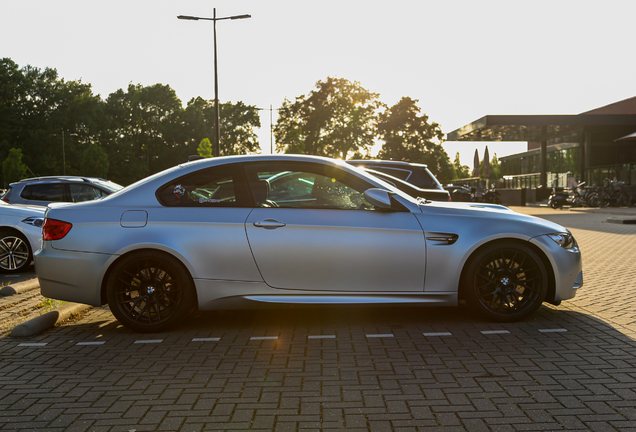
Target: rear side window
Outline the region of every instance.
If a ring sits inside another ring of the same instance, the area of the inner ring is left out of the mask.
[[[38,184],[25,186],[20,196],[25,199],[32,200],[43,201],[60,202],[64,201],[64,184],[58,183],[49,183],[47,184]]]
[[[80,202],[92,200],[106,196],[106,194],[100,190],[92,186],[84,184],[69,184],[70,194],[72,202]]]
[[[251,201],[248,197],[247,187],[241,172],[231,167],[224,166],[202,170],[173,181],[165,185],[157,191],[157,198],[163,206],[190,207],[251,207]]]
[[[434,189],[438,189],[442,190],[443,188],[442,186],[433,174],[426,168],[421,168],[421,172],[423,176],[422,180],[424,183],[424,187],[427,188]]]
[[[405,181],[411,176],[412,172],[408,170],[392,168],[384,167],[385,166],[382,166],[378,167],[372,167],[372,169],[374,169],[378,171],[384,172],[390,175]]]

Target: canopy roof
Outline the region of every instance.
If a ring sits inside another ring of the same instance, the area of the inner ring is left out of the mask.
[[[598,128],[610,130],[618,127],[633,126],[636,131],[636,114],[580,114],[578,115],[488,115],[447,134],[447,141],[509,141],[540,142],[546,140],[565,141],[589,128]]]

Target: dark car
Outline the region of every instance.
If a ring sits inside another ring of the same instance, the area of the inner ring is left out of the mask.
[[[104,197],[121,189],[120,185],[103,179],[97,178],[70,176],[50,176],[48,177],[41,177],[24,179],[14,183],[10,184],[8,191],[2,196],[2,200],[11,204],[28,204],[45,206],[52,202],[82,202]]]
[[[366,172],[375,176],[389,183],[402,191],[415,198],[422,198],[433,201],[451,201],[451,197],[448,191],[436,189],[423,189],[393,176],[387,174],[383,172],[366,168],[361,168]]]
[[[448,185],[450,186],[444,186],[444,189],[448,191],[453,201],[468,202],[472,201],[472,194],[470,189],[462,186]]]
[[[372,160],[350,160],[346,162],[356,166],[360,166],[378,171],[383,172],[397,178],[405,181],[423,189],[432,189],[443,190],[442,186],[436,178],[424,164],[411,163],[400,161]]]

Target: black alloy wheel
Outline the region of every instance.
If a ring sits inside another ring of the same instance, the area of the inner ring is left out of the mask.
[[[545,298],[548,285],[548,274],[544,263],[534,250],[522,243],[510,242],[496,243],[481,250],[470,262],[464,275],[462,283],[463,292],[468,303],[481,315],[492,320],[502,322],[511,322],[523,319],[535,312],[541,305]]]
[[[3,229],[5,230],[0,230],[0,271],[4,273],[16,273],[24,270],[29,266],[33,259],[30,245],[25,237],[20,233],[16,231]]]
[[[107,287],[107,298],[111,311],[120,322],[130,329],[140,332],[157,332],[166,330],[174,326],[182,320],[187,312],[194,307],[195,294],[193,281],[190,275],[180,262],[171,256],[160,252],[148,251],[127,256],[115,264],[108,278]]]

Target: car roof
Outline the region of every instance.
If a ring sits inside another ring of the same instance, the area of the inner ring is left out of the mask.
[[[100,178],[96,178],[76,176],[40,176],[42,177],[37,177],[22,179],[18,182],[12,183],[12,184],[32,182],[45,181],[69,181],[73,182],[76,181],[80,181],[84,182],[91,183],[95,180],[108,181]]]
[[[399,167],[403,167],[403,168],[411,166],[422,167],[428,167],[425,164],[413,163],[402,161],[385,160],[371,159],[367,160],[363,159],[349,160],[345,162],[356,165],[380,165],[390,167],[390,166]]]

